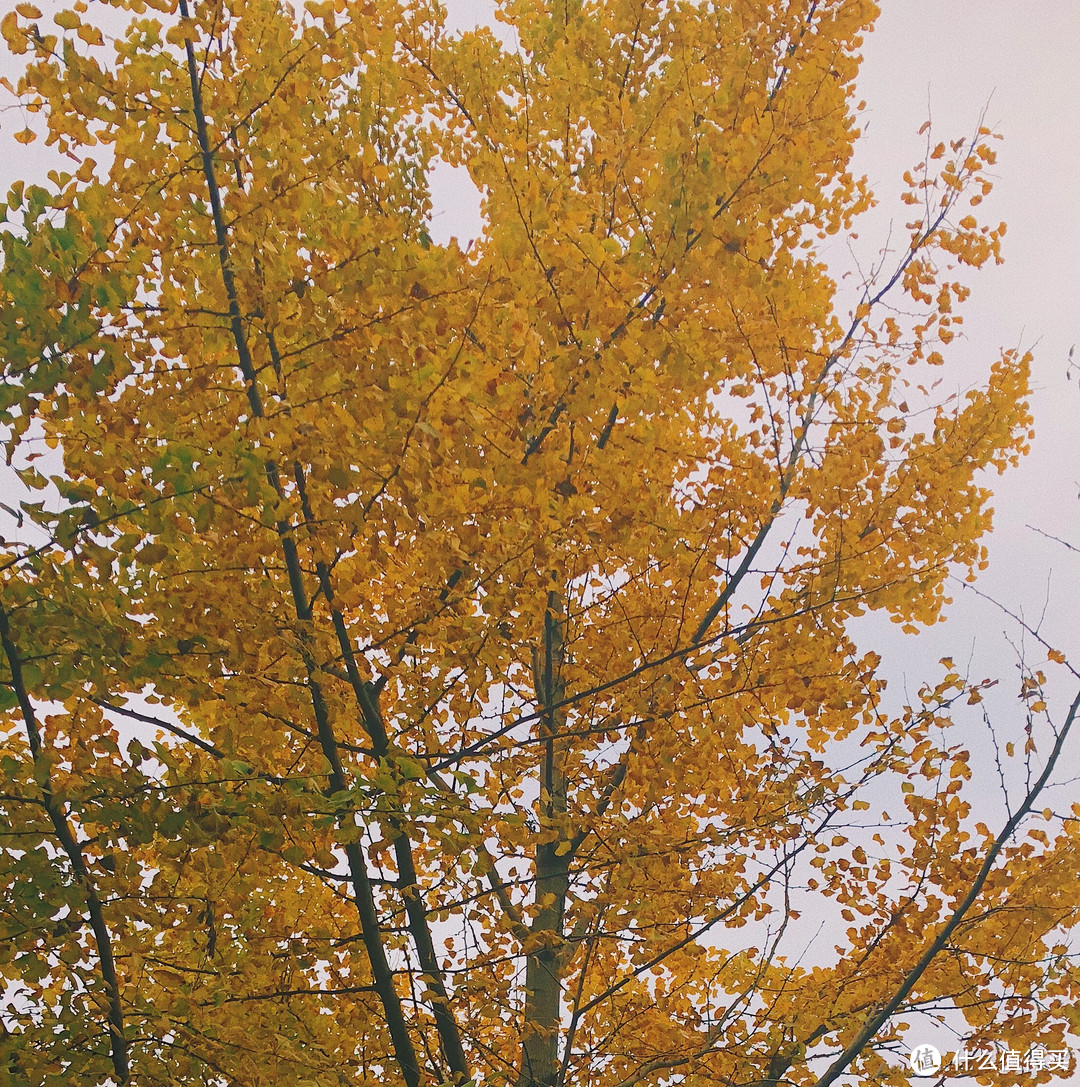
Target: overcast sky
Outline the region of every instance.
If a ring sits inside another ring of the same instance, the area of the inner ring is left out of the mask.
[[[991,0],[905,0],[886,4],[876,31],[867,41],[860,89],[868,104],[863,166],[881,193],[895,192],[898,175],[920,154],[921,141],[914,133],[929,113],[941,138],[966,134],[985,105],[989,124],[1004,135],[998,160],[996,190],[982,207],[988,220],[1004,219],[1009,225],[1003,248],[1005,265],[978,273],[965,318],[966,342],[956,342],[950,359],[957,365],[985,365],[1001,346],[1033,347],[1037,440],[1032,454],[1021,468],[995,485],[999,495],[992,584],[1018,601],[1035,600],[1049,564],[1061,571],[1055,579],[1057,593],[1075,599],[1077,567],[1064,560],[1065,552],[1023,528],[1026,522],[1080,545],[1080,462],[1076,447],[1080,390],[1066,379],[1068,350],[1080,337],[1080,107],[1076,91],[1080,54],[1080,5],[1074,0],[1020,4]],[[1063,610],[1063,619],[1076,620],[1077,605]]]
[[[860,91],[867,102],[866,135],[859,160],[882,198],[881,214],[894,207],[902,171],[918,161],[923,147],[917,128],[930,116],[939,139],[967,134],[985,106],[987,123],[1005,137],[999,146],[996,188],[980,209],[987,222],[1007,221],[1003,266],[983,269],[972,278],[973,294],[964,311],[965,338],[952,342],[945,377],[959,388],[978,377],[1004,347],[1032,348],[1036,438],[1031,455],[1014,472],[987,480],[996,492],[990,568],[977,587],[1034,622],[1046,604],[1044,632],[1074,660],[1080,659],[1080,557],[1035,532],[1035,528],[1080,546],[1079,370],[1067,379],[1069,348],[1080,339],[1080,112],[1075,88],[1080,57],[1080,5],[1074,0],[1020,4],[989,0],[904,0],[885,4],[875,33],[867,39]],[[940,654],[955,655],[959,663],[971,647],[974,672],[1005,677],[1014,657],[1003,635],[1016,636],[1015,627],[995,609],[958,599],[949,622],[904,651],[919,671]]]

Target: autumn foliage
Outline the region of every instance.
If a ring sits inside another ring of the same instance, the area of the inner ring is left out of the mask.
[[[995,771],[968,754],[982,691],[950,667],[907,700],[892,693],[856,619],[874,611],[913,631],[939,618],[951,576],[973,576],[985,562],[989,470],[1015,462],[1029,436],[1027,358],[1008,352],[960,399],[931,388],[960,324],[969,268],[998,259],[1002,230],[976,219],[994,155],[991,132],[937,144],[908,177],[908,221],[857,294],[841,294],[824,260],[872,199],[849,165],[859,125],[852,81],[876,8],[866,1],[505,0],[495,32],[445,33],[437,3],[382,0],[129,0],[96,17],[78,0],[69,11],[18,3],[1,25],[26,74],[11,84],[37,137],[67,157],[72,171],[11,189],[2,241],[2,435],[22,489],[4,526],[1,597],[3,1074],[11,1084],[270,1085],[513,1083],[520,1087],[907,1082],[905,1026],[942,1014],[972,1043],[1065,1046],[1079,981],[1064,940],[1076,918],[1077,816],[1043,798],[1077,706],[1052,719],[1038,670],[1027,672]],[[483,195],[483,236],[468,248],[431,240],[430,166],[464,165]]]

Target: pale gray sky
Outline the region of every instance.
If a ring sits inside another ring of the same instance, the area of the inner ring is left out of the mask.
[[[929,113],[941,138],[966,134],[985,105],[988,123],[1004,135],[998,159],[996,189],[981,208],[987,220],[1005,220],[1009,226],[1003,249],[1006,264],[978,273],[965,315],[966,341],[955,341],[948,362],[961,367],[986,365],[1000,346],[1034,347],[1036,444],[1023,467],[994,484],[999,496],[992,568],[985,587],[1031,606],[1043,592],[1047,566],[1056,567],[1055,588],[1061,605],[1076,595],[1077,567],[1066,562],[1064,550],[1022,528],[1026,522],[1080,545],[1080,465],[1076,450],[1080,389],[1066,378],[1068,350],[1080,337],[1080,118],[1075,85],[1080,59],[1080,5],[1074,0],[1043,0],[1029,5],[990,0],[904,0],[885,4],[876,32],[867,41],[860,89],[868,104],[866,134],[861,161],[883,196],[897,192],[900,173],[918,159],[922,144],[915,132]],[[1067,628],[1073,626],[1074,607],[1057,608]]]

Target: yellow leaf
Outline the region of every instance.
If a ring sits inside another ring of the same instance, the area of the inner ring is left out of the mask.
[[[24,32],[19,28],[17,14],[13,11],[8,11],[0,21],[0,32],[9,44],[14,44],[17,38],[24,36]]]

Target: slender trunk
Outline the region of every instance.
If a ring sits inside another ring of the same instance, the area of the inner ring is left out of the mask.
[[[400,891],[405,905],[407,925],[415,947],[439,1037],[440,1050],[449,1068],[454,1084],[465,1084],[471,1077],[460,1032],[450,1005],[449,995],[435,948],[418,880],[411,840],[406,830],[407,815],[395,798],[389,798],[392,812],[386,829],[393,842],[399,877]],[[390,753],[390,741],[379,704],[379,687],[362,678],[344,617],[336,602],[330,571],[324,560],[317,559],[316,571],[320,589],[330,609],[332,621],[356,704],[376,757],[382,759]],[[294,475],[306,524],[313,534],[315,520],[307,496],[306,480],[302,467],[295,462]],[[278,365],[276,345],[270,336],[272,360]]]
[[[349,843],[345,848],[362,937],[372,971],[373,983],[382,1005],[393,1050],[407,1087],[420,1087],[422,1077],[419,1064],[385,952],[382,931],[364,855],[358,843]],[[199,151],[210,200],[220,266],[228,303],[230,325],[252,415],[260,419],[264,414],[244,325],[229,250],[227,231],[214,166],[214,159],[205,120],[198,69],[193,45],[189,38],[185,48]],[[347,782],[309,639],[300,638],[321,750],[329,765],[327,793],[344,791]],[[312,612],[303,583],[302,570],[290,523],[279,521],[277,529],[286,564],[296,618],[306,625],[312,621]],[[283,493],[277,464],[266,462],[267,479],[279,494]],[[179,0],[182,18],[190,18],[187,0]]]
[[[525,1019],[518,1087],[554,1087],[557,1080],[563,958],[563,926],[572,852],[567,817],[567,785],[564,770],[564,755],[559,738],[565,719],[565,710],[552,709],[565,699],[565,686],[561,673],[564,656],[564,620],[559,593],[551,592],[548,598],[542,645],[534,661],[534,683],[540,708],[548,708],[539,721],[544,738],[542,748],[540,812],[540,829],[542,838],[554,831],[553,839],[537,846],[535,860],[536,876],[534,898],[537,910],[530,927],[527,949]]]

